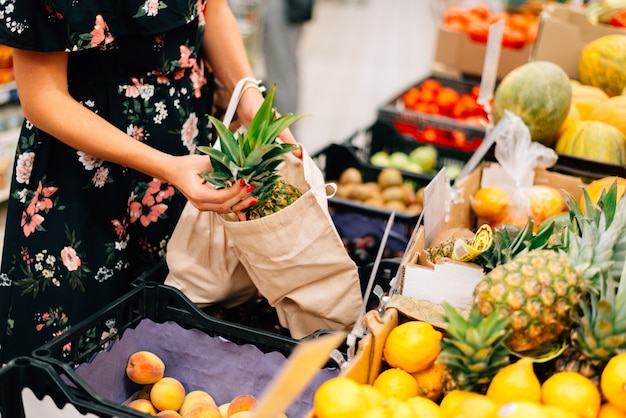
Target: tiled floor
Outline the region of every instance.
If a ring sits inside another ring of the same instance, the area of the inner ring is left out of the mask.
[[[428,74],[434,47],[436,26],[431,5],[440,0],[317,0],[314,18],[305,28],[300,53],[303,89],[300,112],[311,116],[298,122],[298,140],[303,143],[311,155],[331,142],[341,142],[358,130],[366,128],[375,121],[378,108],[409,85]],[[53,405],[32,400],[27,402],[27,416],[45,416],[49,418],[75,416],[69,410],[56,412]],[[4,230],[4,214],[6,203],[1,203],[0,208],[0,235]]]

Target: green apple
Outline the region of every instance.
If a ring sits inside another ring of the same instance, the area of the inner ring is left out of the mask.
[[[409,161],[409,155],[403,152],[397,151],[392,153],[389,156],[389,166],[392,167],[400,169],[404,169],[404,168]]]
[[[376,166],[385,167],[389,166],[390,162],[390,157],[388,153],[384,151],[379,151],[375,153],[370,157],[370,163]]]
[[[434,146],[430,145],[425,145],[415,148],[409,155],[410,159],[414,162],[420,165],[423,169],[423,171],[430,171],[435,169],[437,164],[438,155],[438,151]]]
[[[463,168],[459,165],[453,164],[454,165],[445,166],[444,171],[447,176],[450,180],[454,180],[461,172]]]

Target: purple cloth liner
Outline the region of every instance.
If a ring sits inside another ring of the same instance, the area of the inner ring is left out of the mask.
[[[219,337],[212,337],[199,330],[184,328],[172,321],[159,324],[144,318],[136,328],[126,330],[123,335],[109,350],[100,352],[88,363],[83,363],[76,368],[76,372],[97,393],[104,398],[113,402],[122,403],[143,387],[129,380],[125,372],[127,361],[131,354],[138,351],[150,351],[159,356],[165,364],[165,375],[178,379],[188,392],[195,390],[204,390],[212,396],[218,405],[229,402],[237,395],[250,394],[259,398],[265,389],[287,360],[281,352],[264,353],[252,344],[238,345]],[[312,408],[315,390],[324,382],[339,374],[339,368],[322,368],[286,412],[289,418],[305,417]]]

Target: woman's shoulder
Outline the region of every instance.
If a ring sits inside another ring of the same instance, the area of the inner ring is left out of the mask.
[[[103,35],[109,39],[132,34],[147,34],[163,32],[186,24],[194,20],[202,10],[205,0],[85,0],[77,1],[55,0],[5,0],[0,3],[0,43],[23,48],[41,50],[75,50],[90,46],[92,37]]]

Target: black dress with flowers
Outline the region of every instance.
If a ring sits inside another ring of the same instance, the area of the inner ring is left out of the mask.
[[[121,166],[94,157],[66,145],[26,120],[21,130],[12,177],[0,278],[0,359],[3,363],[18,355],[26,354],[127,292],[133,279],[163,258],[167,242],[185,203],[184,197],[170,185]],[[0,42],[16,48],[40,51],[66,51],[69,57],[68,77],[70,94],[84,106],[108,120],[131,137],[171,154],[182,155],[195,152],[196,146],[209,143],[208,114],[211,108],[210,82],[198,58],[204,27],[203,0],[2,0],[0,4]]]

